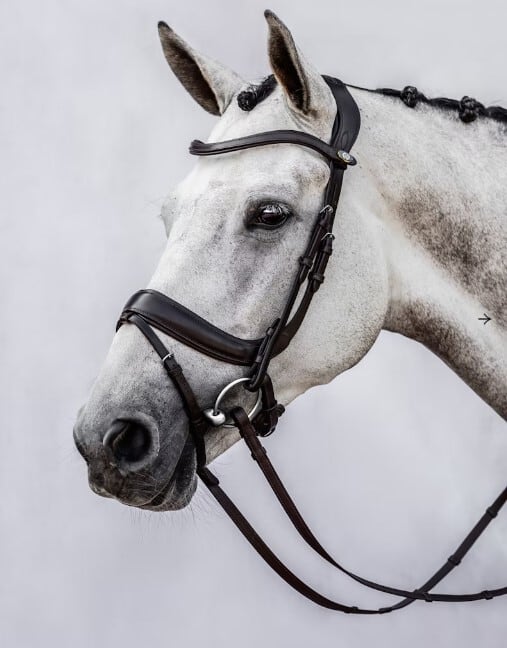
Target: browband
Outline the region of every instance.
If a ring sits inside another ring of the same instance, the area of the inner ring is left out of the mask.
[[[251,148],[280,143],[295,144],[313,149],[344,170],[349,165],[355,165],[357,160],[345,150],[339,149],[308,133],[295,130],[273,130],[259,133],[235,139],[218,142],[206,143],[199,140],[193,140],[189,147],[189,152],[194,155],[201,156],[208,156],[222,153],[233,152]]]

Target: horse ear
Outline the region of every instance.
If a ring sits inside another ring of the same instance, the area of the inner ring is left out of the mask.
[[[206,110],[215,115],[222,115],[235,94],[243,84],[241,77],[228,68],[213,60],[195,51],[164,22],[159,22],[158,29],[163,51],[169,65],[184,87],[197,102]]]
[[[305,115],[318,112],[320,108],[327,105],[330,93],[328,88],[321,76],[303,57],[296,46],[291,33],[284,23],[271,10],[265,10],[264,15],[268,24],[268,51],[271,68],[278,82],[284,90],[291,106]]]

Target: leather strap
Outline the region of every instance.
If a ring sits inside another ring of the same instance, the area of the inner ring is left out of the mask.
[[[251,365],[255,359],[263,338],[252,340],[244,340],[236,337],[220,329],[162,293],[151,289],[146,289],[135,292],[125,305],[117,325],[117,330],[123,322],[128,321],[133,313],[137,313],[152,326],[175,339],[211,357],[231,364],[247,366]]]
[[[202,468],[198,473],[200,478],[248,542],[273,570],[290,586],[308,599],[321,606],[331,610],[347,613],[364,614],[378,614],[377,610],[361,609],[355,606],[349,606],[332,600],[322,595],[310,587],[295,575],[273,552],[246,519],[228,496],[221,488],[218,480],[208,468]]]
[[[189,422],[189,428],[195,445],[197,465],[199,467],[205,466],[206,462],[204,435],[208,425],[199,406],[194,393],[185,377],[182,369],[175,359],[173,354],[169,352],[165,346],[147,322],[136,313],[132,313],[121,322],[130,322],[136,325],[150,343],[161,359],[170,379],[176,388],[184,405]]]
[[[285,411],[284,406],[278,403],[275,396],[272,382],[270,376],[266,374],[261,386],[262,402],[262,407],[261,411],[257,416],[252,423],[257,435],[263,437],[271,435],[275,430],[277,426],[279,418]]]
[[[507,488],[500,494],[445,563],[420,588],[410,591],[383,585],[362,577],[347,569],[334,560],[318,541],[304,520],[267,456],[267,452],[258,439],[254,428],[242,408],[233,408],[231,415],[248,447],[253,458],[259,466],[285,512],[300,535],[321,557],[354,580],[372,589],[393,595],[405,597],[401,602],[373,610],[344,605],[324,597],[304,583],[280,561],[259,536],[220,487],[218,480],[207,467],[198,473],[204,483],[240,531],[259,554],[281,578],[302,595],[323,607],[348,613],[361,614],[383,614],[404,608],[416,600],[431,602],[467,602],[485,599],[490,599],[507,594],[507,587],[467,594],[447,594],[433,593],[429,591],[458,566],[480,536],[505,504],[507,497]]]
[[[204,436],[207,426],[197,399],[180,366],[143,317],[136,313],[132,313],[119,324],[127,321],[136,325],[153,347],[161,359],[166,370],[182,399],[189,421],[189,429],[196,447],[197,473],[203,482],[246,539],[272,569],[287,583],[306,598],[325,608],[346,613],[366,615],[383,614],[404,608],[416,600],[454,602],[466,602],[494,598],[507,594],[507,587],[467,594],[442,594],[429,592],[445,577],[456,568],[507,501],[507,488],[500,494],[454,552],[423,586],[412,591],[380,584],[360,576],[342,566],[324,549],[306,523],[279,477],[257,435],[267,436],[274,430],[283,409],[276,401],[271,380],[267,374],[262,384],[263,409],[252,425],[243,408],[235,407],[230,414],[246,444],[286,514],[299,534],[309,546],[330,564],[354,580],[372,589],[393,595],[405,597],[397,603],[377,609],[362,608],[346,605],[324,596],[309,586],[284,565],[257,533],[219,485],[219,481],[206,466],[206,458]]]
[[[294,144],[306,147],[316,151],[334,163],[342,169],[347,168],[348,164],[341,159],[338,153],[339,149],[308,133],[302,131],[290,130],[273,130],[259,133],[239,138],[219,142],[205,143],[199,140],[193,140],[189,147],[189,152],[194,155],[201,156],[209,156],[224,153],[229,153],[251,148],[275,144]],[[355,160],[348,163],[355,164]]]

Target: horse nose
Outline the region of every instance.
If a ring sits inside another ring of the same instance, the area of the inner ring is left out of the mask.
[[[149,455],[153,445],[153,440],[150,431],[139,422],[132,420],[116,420],[111,426],[104,436],[103,441],[103,445],[110,450],[116,463],[121,466],[125,466],[129,464],[138,464]]]

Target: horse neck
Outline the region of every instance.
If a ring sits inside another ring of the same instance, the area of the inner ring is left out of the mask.
[[[463,125],[455,113],[424,106],[411,110],[400,101],[371,93],[356,92],[363,119],[363,133],[356,148],[369,182],[373,181],[376,194],[375,208],[388,266],[390,295],[384,328],[421,342],[449,365],[465,382],[503,417],[507,419],[507,303],[505,297],[507,282],[507,220],[505,216],[507,201],[507,134],[504,126],[487,118]],[[478,319],[485,314],[492,318],[487,324]]]

